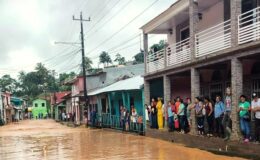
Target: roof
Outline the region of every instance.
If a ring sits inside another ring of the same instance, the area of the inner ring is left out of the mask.
[[[108,86],[88,93],[89,96],[96,95],[102,93],[110,92],[115,91],[133,90],[135,90],[141,89],[141,88],[144,83],[144,80],[142,76],[138,75],[140,76],[137,76],[127,79],[119,81]]]
[[[56,104],[58,104],[64,101],[64,97],[65,97],[70,94],[72,93],[69,91],[65,91],[63,92],[59,92],[55,93],[56,99]]]
[[[154,18],[141,27],[140,29],[142,29],[144,33],[150,33],[153,29],[157,27],[161,24],[165,23],[166,21],[179,13],[183,8],[183,7],[187,7],[189,4],[189,0],[176,0],[170,7]]]
[[[88,92],[102,88],[103,88],[112,84],[119,81],[120,80],[125,78],[123,77],[132,77],[145,74],[144,73],[144,64],[138,64],[134,65],[124,66],[119,67],[109,68],[104,68],[102,73],[90,76],[87,76],[86,79],[87,88]]]
[[[66,79],[63,83],[65,85],[70,85],[76,82],[78,79],[84,77],[82,76],[74,76],[76,77]]]

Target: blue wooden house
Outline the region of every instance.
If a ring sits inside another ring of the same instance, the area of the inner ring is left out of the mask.
[[[144,105],[143,83],[144,85],[143,77],[139,76],[137,76],[116,82],[106,87],[98,89],[94,91],[88,93],[89,99],[90,97],[90,102],[93,101],[97,101],[97,106],[95,105],[91,106],[91,110],[95,108],[96,112],[101,116],[103,123],[105,119],[110,127],[119,128],[120,107],[123,106],[130,112],[130,106],[134,106],[137,112],[138,116],[144,117],[145,110]]]

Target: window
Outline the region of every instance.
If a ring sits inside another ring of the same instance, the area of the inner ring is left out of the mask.
[[[36,102],[34,106],[37,107],[38,107],[38,104]]]
[[[45,107],[45,103],[42,103],[42,107]]]

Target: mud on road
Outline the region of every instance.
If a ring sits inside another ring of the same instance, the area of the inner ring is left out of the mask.
[[[19,122],[18,124],[12,124],[0,127],[0,160],[60,160],[82,160],[89,159],[108,160],[110,159],[115,160],[130,159],[137,160],[135,159],[152,160],[198,160],[238,160],[242,158],[220,156],[212,153],[193,148],[189,148],[179,145],[164,141],[141,136],[137,136],[128,134],[105,131],[101,129],[71,128],[62,125],[52,120],[27,120]]]

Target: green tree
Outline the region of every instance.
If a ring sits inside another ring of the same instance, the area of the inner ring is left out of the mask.
[[[124,65],[125,63],[125,57],[122,57],[119,53],[117,54],[116,55],[116,59],[113,61],[118,62],[118,65]]]
[[[154,44],[150,47],[150,51],[149,52],[151,53],[159,51],[165,48],[166,44],[164,40],[160,40],[158,44]]]
[[[144,52],[142,49],[140,52],[136,54],[133,58],[134,58],[134,64],[137,64],[144,63]]]
[[[71,86],[68,86],[64,85],[65,80],[71,79],[76,76],[76,73],[75,72],[72,72],[68,73],[63,73],[59,74],[59,91],[70,91],[71,90]]]
[[[107,52],[103,51],[100,55],[99,58],[99,62],[103,64],[105,68],[107,66],[109,66],[107,65],[112,63],[112,62],[111,58]]]
[[[44,65],[45,64],[39,63],[37,63],[35,68],[36,72],[39,77],[40,78],[42,79],[39,79],[42,84],[46,82],[46,78],[47,79],[50,72]]]
[[[14,79],[9,75],[3,75],[0,79],[0,87],[2,90],[11,92],[15,91],[16,84],[16,80]]]
[[[92,61],[89,57],[85,57],[85,66],[86,70],[93,68],[92,67],[93,62]]]

